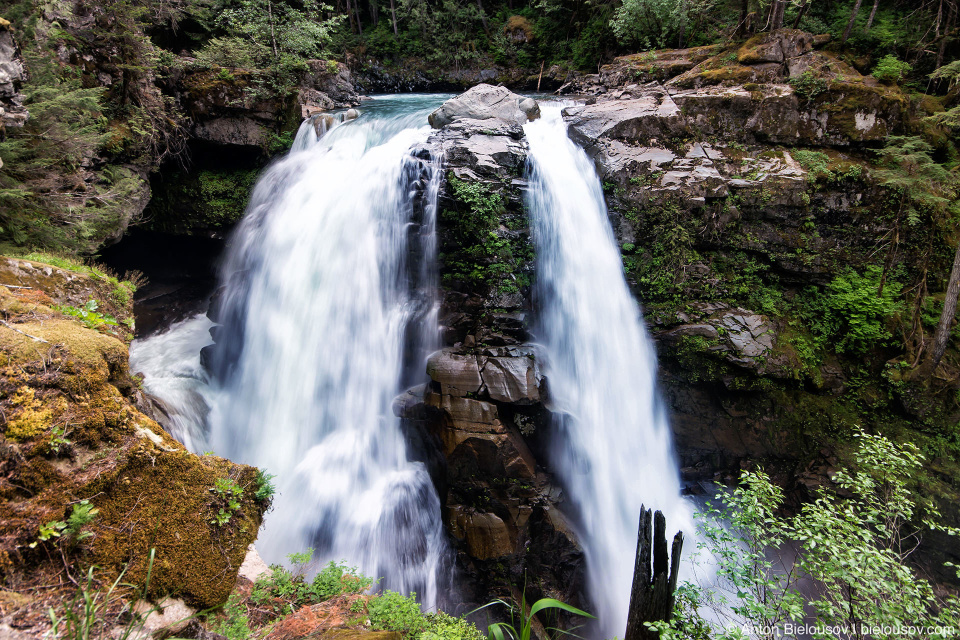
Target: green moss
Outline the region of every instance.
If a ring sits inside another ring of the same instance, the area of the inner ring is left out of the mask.
[[[493,289],[503,293],[515,293],[530,285],[530,278],[523,268],[531,263],[534,257],[533,248],[526,234],[512,229],[526,226],[521,214],[509,214],[500,195],[493,192],[484,183],[462,181],[450,174],[449,183],[457,207],[441,211],[441,222],[449,229],[452,242],[448,243],[442,256],[444,285],[451,286],[460,283],[470,287],[481,287]],[[506,232],[499,228],[502,222],[512,230]]]
[[[674,355],[678,363],[684,370],[686,379],[690,382],[704,382],[718,380],[728,371],[729,367],[720,361],[712,349],[719,344],[719,340],[711,339],[701,336],[683,336],[678,341],[674,351]]]
[[[242,218],[252,190],[259,172],[255,169],[222,170],[218,169],[205,169],[193,172],[178,171],[165,175],[162,182],[155,184],[154,195],[146,212],[151,219],[150,228],[167,233],[186,234],[209,231],[224,231]],[[284,140],[277,137],[276,144],[284,144]]]
[[[19,408],[16,414],[11,417],[7,423],[5,433],[6,437],[16,441],[28,440],[35,437],[44,431],[50,426],[51,416],[51,411],[43,406],[41,402],[35,398],[35,392],[32,388],[23,385],[10,402]]]
[[[149,595],[178,594],[202,608],[215,606],[224,602],[234,586],[235,574],[260,526],[263,506],[256,503],[250,491],[244,493],[240,507],[226,525],[211,525],[215,500],[209,489],[221,478],[231,478],[240,488],[251,488],[257,471],[211,456],[200,457],[185,451],[168,452],[161,456],[144,445],[129,451],[127,464],[118,469],[118,477],[95,483],[86,489],[100,495],[96,502],[102,513],[91,528],[97,538],[92,551],[94,563],[104,567],[120,567],[128,563],[125,580],[139,584],[145,583],[150,548],[156,552]]]

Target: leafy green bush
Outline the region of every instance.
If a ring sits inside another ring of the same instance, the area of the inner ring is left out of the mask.
[[[372,586],[373,580],[363,575],[354,567],[349,567],[342,563],[330,562],[319,571],[312,581],[307,581],[303,574],[313,555],[313,549],[309,549],[305,552],[290,554],[288,558],[294,566],[292,571],[280,565],[271,565],[271,574],[262,576],[257,580],[252,591],[251,600],[258,605],[272,600],[280,601],[281,609],[285,610],[308,604],[318,603],[338,595],[363,593]]]
[[[714,0],[695,0],[691,1],[671,0],[624,0],[610,24],[617,40],[623,44],[644,49],[663,48],[671,46],[683,46],[684,42],[696,36],[696,29],[700,27],[701,21],[697,18],[710,11],[715,4]]]
[[[405,596],[396,592],[387,590],[382,594],[370,600],[367,605],[369,619],[374,630],[387,630],[396,631],[406,638],[413,638],[426,627],[426,622],[421,612],[415,593]]]
[[[259,49],[252,43],[238,37],[225,37],[223,38],[212,38],[195,54],[196,60],[205,66],[249,69],[255,67]]]
[[[738,488],[719,490],[720,505],[710,505],[700,519],[701,544],[696,556],[705,551],[713,558],[718,579],[708,591],[690,582],[681,586],[673,621],[648,625],[660,632],[660,639],[674,640],[710,637],[726,640],[735,638],[741,625],[768,627],[803,621],[810,611],[820,626],[843,627],[917,625],[921,627],[954,624],[960,617],[960,602],[955,598],[937,599],[929,583],[917,576],[906,562],[925,530],[939,530],[955,536],[960,532],[941,526],[941,517],[931,499],[918,498],[909,486],[922,470],[925,460],[913,444],[897,445],[883,437],[859,431],[855,471],[841,470],[834,475],[835,488],[819,488],[815,499],[793,516],[780,515],[785,495],[762,471],[743,471]],[[697,613],[705,607],[717,615],[710,622]],[[819,586],[814,592],[799,588],[807,580]],[[790,554],[775,553],[790,542],[793,546]]]
[[[886,84],[898,84],[912,69],[912,65],[900,60],[895,55],[886,55],[878,61],[871,74],[876,79]]]
[[[437,612],[424,615],[425,625],[417,640],[485,640],[484,636],[476,626],[463,618],[455,617],[443,612]]]
[[[258,469],[257,473],[254,480],[254,498],[259,502],[271,501],[276,491],[273,481],[275,475],[266,473],[263,469]]]
[[[811,287],[803,292],[799,313],[811,329],[820,348],[831,343],[837,353],[862,354],[877,346],[885,346],[892,336],[886,324],[903,311],[903,304],[899,297],[902,285],[888,277],[881,294],[879,288],[884,273],[879,266],[870,265],[862,275],[851,269],[835,277],[823,292]]]
[[[214,632],[227,638],[227,640],[247,640],[252,636],[250,626],[249,616],[240,596],[236,594],[231,594],[222,609],[223,617],[214,627]]]

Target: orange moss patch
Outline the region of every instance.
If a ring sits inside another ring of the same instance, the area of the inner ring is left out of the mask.
[[[277,623],[265,640],[292,640],[309,636],[314,636],[347,640],[361,635],[370,640],[390,640],[398,635],[392,632],[383,632],[379,633],[366,631],[362,633],[345,628],[359,616],[350,610],[358,600],[365,602],[370,596],[356,595],[342,595],[318,604],[304,607]]]

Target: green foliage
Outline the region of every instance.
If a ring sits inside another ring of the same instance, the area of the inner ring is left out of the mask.
[[[51,430],[51,434],[47,444],[49,451],[56,456],[59,456],[61,449],[73,443],[66,437],[69,432],[67,426],[54,426]]]
[[[484,636],[476,626],[463,618],[451,616],[445,612],[440,611],[424,615],[424,626],[417,640],[484,640]]]
[[[835,489],[820,488],[816,499],[792,517],[781,515],[783,493],[763,471],[744,471],[737,489],[719,491],[720,506],[710,505],[699,524],[704,541],[698,554],[706,551],[715,559],[720,583],[708,591],[688,582],[681,591],[673,622],[661,626],[661,638],[705,637],[704,629],[710,629],[712,638],[725,639],[737,637],[734,625],[748,624],[761,629],[803,620],[805,611],[813,611],[820,626],[936,625],[938,620],[955,620],[960,611],[956,599],[937,601],[928,583],[914,574],[905,561],[917,546],[922,529],[939,529],[955,535],[957,530],[947,530],[939,524],[940,515],[930,500],[919,498],[909,486],[921,471],[925,460],[911,444],[899,446],[882,437],[859,431],[855,471],[841,470],[834,477]],[[698,607],[712,608],[726,628],[699,617]],[[809,579],[821,586],[815,591],[800,591],[799,583]],[[792,542],[797,556],[777,553]]]
[[[263,469],[258,469],[257,473],[254,480],[254,498],[259,502],[263,502],[272,501],[276,491],[273,481],[275,475],[266,473]]]
[[[610,24],[615,35],[620,43],[644,49],[663,48],[670,46],[682,46],[697,36],[697,31],[702,25],[702,16],[708,13],[714,8],[715,0],[624,0]]]
[[[129,587],[134,586],[122,583],[126,567],[104,592],[95,587],[94,567],[90,567],[86,573],[84,582],[80,584],[73,598],[63,604],[63,608],[58,611],[51,607],[46,611],[52,626],[48,636],[60,640],[90,640],[109,637],[115,640],[125,640],[142,637],[144,633],[144,619],[158,609],[154,607],[143,614],[123,617],[128,611],[127,607],[116,606],[130,593],[119,587]],[[142,599],[148,591],[154,558],[154,550],[151,549],[148,564],[147,579],[142,589],[134,589]],[[117,609],[122,612],[118,616]]]
[[[173,233],[191,233],[198,229],[221,230],[239,221],[243,215],[258,174],[258,170],[216,169],[204,169],[196,172],[174,171],[164,177],[164,181],[157,187],[146,212],[151,218],[151,226],[154,230]]]
[[[359,574],[356,567],[349,567],[342,563],[336,563],[331,561],[318,572],[311,584],[311,592],[313,597],[321,601],[338,595],[363,593],[368,590],[373,583],[372,579]]]
[[[787,80],[793,88],[795,93],[798,97],[809,101],[827,90],[828,86],[826,81],[811,71],[807,70],[797,76],[791,77]]]
[[[211,508],[214,513],[210,522],[221,528],[229,523],[234,515],[240,509],[244,491],[232,478],[216,478],[214,486],[210,490],[214,498]]]
[[[202,48],[196,52],[195,57],[200,64],[213,67],[252,69],[257,66],[258,48],[254,43],[239,37],[215,37],[206,42]]]
[[[411,593],[408,597],[393,591],[387,590],[380,595],[370,600],[367,605],[368,615],[373,630],[386,630],[395,631],[405,638],[413,638],[427,627],[416,599],[416,593]]]
[[[297,5],[269,0],[236,0],[226,5],[217,17],[217,25],[229,36],[225,38],[216,38],[207,43],[200,53],[200,59],[219,65],[216,55],[226,55],[226,66],[247,67],[255,65],[259,67],[287,68],[298,65],[307,59],[320,57],[324,49],[330,44],[333,30],[342,22],[345,16],[326,17],[332,8],[315,0],[307,0]]]
[[[533,260],[533,248],[524,236],[517,234],[502,234],[497,228],[506,211],[501,196],[490,191],[483,183],[462,181],[451,175],[449,182],[455,198],[461,206],[456,209],[444,210],[441,215],[444,221],[450,225],[454,242],[453,250],[442,256],[446,265],[445,283],[463,282],[473,286],[489,286],[505,293],[513,293],[530,284],[526,274],[517,272],[522,264]]]
[[[829,158],[826,154],[822,152],[803,149],[796,149],[791,152],[792,157],[808,172],[808,179],[815,180],[821,176],[828,177],[832,177],[832,173],[828,168],[829,162]]]
[[[249,617],[241,597],[237,594],[231,594],[222,609],[223,616],[214,627],[214,632],[223,636],[230,640],[247,640],[252,636]]]
[[[832,346],[836,352],[853,355],[864,354],[873,348],[886,346],[892,336],[886,325],[903,311],[903,303],[898,299],[902,286],[893,279],[888,278],[880,294],[880,284],[884,274],[880,267],[871,265],[861,274],[851,269],[835,277],[822,293],[814,288],[807,288],[803,293],[800,306],[800,315],[813,332],[818,347]]]
[[[879,60],[870,74],[878,80],[886,84],[897,84],[907,76],[912,70],[912,66],[893,55],[888,54]]]
[[[275,610],[286,611],[301,606],[320,602],[339,595],[364,593],[372,586],[373,580],[359,573],[355,567],[349,567],[343,563],[328,562],[310,582],[304,578],[305,567],[312,561],[313,548],[303,552],[290,554],[288,558],[293,566],[293,571],[280,565],[271,565],[271,574],[262,576],[256,582],[250,598],[256,604],[273,602]]]
[[[910,225],[918,225],[925,215],[942,220],[948,213],[955,213],[958,188],[957,176],[945,166],[935,160],[933,147],[920,136],[890,136],[882,150],[878,152],[883,168],[873,172],[880,182],[899,196],[900,205]]]
[[[97,301],[91,298],[82,308],[70,306],[60,306],[54,307],[60,312],[70,316],[78,318],[87,328],[96,329],[105,325],[114,326],[118,325],[117,319],[109,315],[105,315],[98,312],[99,305]]]
[[[594,616],[573,606],[552,598],[542,598],[536,601],[528,610],[524,594],[518,609],[503,600],[496,602],[507,607],[511,613],[511,623],[500,622],[490,625],[488,629],[489,640],[530,640],[534,621],[539,612],[554,609],[593,619]],[[514,616],[519,611],[519,618]]]
[[[91,532],[82,529],[95,519],[99,512],[88,500],[82,500],[74,505],[66,521],[51,521],[40,525],[37,540],[30,544],[30,548],[35,548],[38,544],[54,538],[62,538],[69,542],[78,542],[93,536]]]
[[[635,253],[623,256],[624,266],[630,276],[634,278],[641,297],[645,302],[668,302],[681,305],[687,298],[686,290],[690,273],[684,267],[700,259],[700,254],[693,248],[696,237],[696,224],[687,213],[674,202],[666,200],[648,209],[643,220],[632,218],[636,222],[642,222],[640,230],[643,236],[651,239],[649,247],[637,249]]]

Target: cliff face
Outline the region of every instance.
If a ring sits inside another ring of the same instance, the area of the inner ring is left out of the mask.
[[[934,493],[947,510],[958,494],[957,454],[946,442],[956,437],[956,352],[951,352],[935,380],[917,383],[907,373],[933,321],[908,318],[918,285],[933,303],[949,271],[953,247],[932,221],[907,223],[899,193],[887,187],[878,153],[890,135],[911,133],[930,106],[861,74],[819,46],[825,43],[808,34],[784,29],[733,47],[711,47],[628,56],[569,86],[591,98],[564,111],[570,134],[596,162],[629,282],[638,298],[659,351],[661,391],[668,404],[685,481],[731,479],[743,465],[763,464],[799,499],[829,480],[832,469],[851,460],[850,434],[859,426],[919,444],[931,462],[918,490]],[[448,462],[446,503],[448,526],[460,545],[462,564],[491,590],[536,574],[539,592],[572,600],[582,563],[574,534],[562,524],[563,498],[545,472],[542,435],[549,426],[548,391],[529,340],[534,271],[522,194],[526,144],[518,124],[466,115],[441,128],[431,140],[443,150],[448,178],[442,189],[439,222],[445,348],[427,367],[433,383],[420,395],[420,416],[437,435]],[[923,559],[935,570],[957,550],[933,536]],[[883,298],[884,288],[899,316],[872,315],[861,307]],[[873,339],[856,343],[853,323],[869,317],[877,329]],[[556,570],[540,565],[540,549],[560,560]]]

